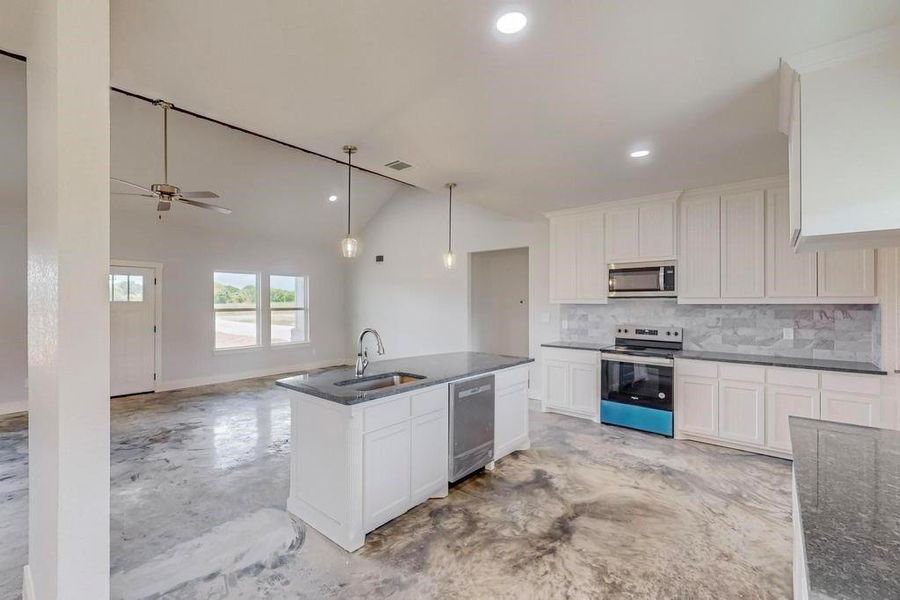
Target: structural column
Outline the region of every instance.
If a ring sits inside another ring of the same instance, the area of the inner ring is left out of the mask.
[[[29,562],[24,583],[26,598],[102,600],[109,597],[109,317],[107,277],[109,262],[109,0],[32,0],[33,20],[27,61],[28,151],[28,322],[29,413]]]

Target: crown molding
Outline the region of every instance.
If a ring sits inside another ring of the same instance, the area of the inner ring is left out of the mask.
[[[787,57],[782,58],[782,63],[786,63],[794,71],[798,74],[803,74],[832,66],[867,55],[889,50],[895,48],[900,49],[900,22],[890,26],[874,30],[830,44],[816,48]]]
[[[546,212],[542,215],[548,218],[569,215],[579,214],[620,207],[627,205],[640,205],[654,202],[667,201],[675,201],[683,194],[682,190],[668,192],[605,202],[577,207]]]

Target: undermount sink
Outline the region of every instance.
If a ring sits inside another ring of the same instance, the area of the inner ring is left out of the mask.
[[[415,374],[399,372],[395,372],[356,378],[337,382],[333,385],[347,387],[359,391],[369,391],[402,385],[427,378],[424,376]]]

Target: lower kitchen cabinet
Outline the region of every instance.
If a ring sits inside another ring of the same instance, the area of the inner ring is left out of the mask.
[[[716,436],[718,432],[718,402],[719,388],[717,379],[691,376],[684,376],[677,379],[676,386],[676,401],[678,405],[675,411],[676,421],[681,431],[706,436]]]
[[[821,397],[821,418],[825,420],[864,426],[880,426],[880,398],[876,396],[868,396],[843,392],[823,391]]]
[[[594,351],[551,348],[544,348],[542,353],[544,368],[544,386],[542,409],[582,417],[597,419],[599,413],[600,365],[599,352]]]
[[[789,416],[796,416],[819,419],[819,391],[815,389],[773,385],[766,388],[766,404],[765,408],[766,422],[766,445],[773,449],[788,453],[792,452],[790,437]]]
[[[765,445],[765,408],[764,385],[760,383],[739,381],[721,380],[717,383],[719,387],[718,408],[718,435],[723,439],[753,445]]]
[[[411,466],[411,502],[415,504],[430,497],[447,479],[448,441],[448,419],[446,411],[440,410],[414,418],[411,422],[411,450],[410,454]]]
[[[411,428],[409,420],[364,434],[363,497],[364,524],[367,530],[372,530],[407,511],[410,507],[411,461]]]
[[[497,374],[496,379],[494,449],[494,460],[498,460],[514,451],[528,449],[530,445],[529,427],[528,368],[524,367]]]

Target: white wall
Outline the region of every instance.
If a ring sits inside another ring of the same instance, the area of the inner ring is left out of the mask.
[[[27,375],[26,327],[26,221],[27,184],[26,169],[26,92],[25,63],[0,54],[0,168],[0,270],[0,353],[0,414],[25,410],[27,403],[26,379]]]
[[[530,356],[539,358],[540,343],[558,338],[558,307],[548,304],[548,228],[546,220],[523,221],[465,202],[465,188],[462,183],[454,195],[454,249],[458,257],[457,267],[450,271],[443,268],[442,255],[446,250],[447,198],[418,190],[402,190],[360,233],[360,254],[351,270],[350,320],[354,334],[365,327],[375,327],[383,336],[387,358],[469,350],[468,252],[521,247],[529,247],[529,284]],[[540,373],[536,365],[531,368],[532,395],[540,389]],[[375,263],[375,255],[385,256],[384,263]]]
[[[528,307],[529,303],[528,274],[529,269],[528,248],[513,249],[470,253],[470,307],[469,348],[474,351],[513,355],[529,355],[529,324]]]
[[[159,262],[163,264],[162,299],[163,308],[161,389],[168,389],[255,376],[264,373],[280,373],[305,367],[338,364],[344,361],[350,332],[345,321],[345,266],[336,246],[304,246],[295,242],[280,243],[252,238],[224,237],[211,232],[185,228],[152,219],[136,219],[129,215],[114,215],[111,234],[111,257],[115,259]],[[309,276],[309,296],[310,344],[295,346],[214,352],[214,318],[212,310],[212,275],[215,270]]]

